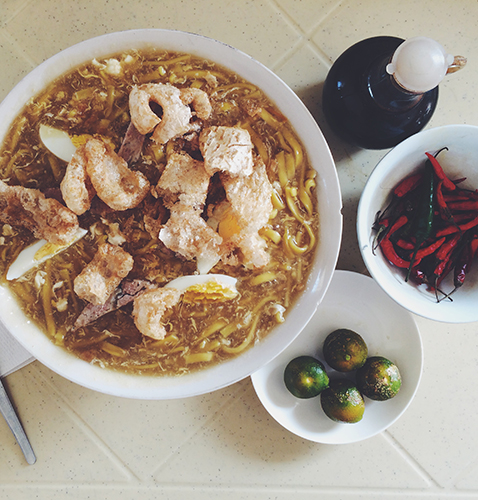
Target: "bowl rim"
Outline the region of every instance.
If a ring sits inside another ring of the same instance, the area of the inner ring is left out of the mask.
[[[296,131],[308,154],[312,166],[318,171],[317,186],[319,213],[328,213],[320,220],[318,240],[327,244],[318,246],[315,257],[316,263],[308,279],[304,290],[282,325],[278,326],[260,342],[240,356],[192,374],[179,377],[157,377],[133,375],[102,369],[79,359],[54,344],[29,320],[24,316],[17,302],[5,287],[0,286],[0,320],[18,341],[40,362],[63,377],[85,387],[107,394],[136,399],[173,399],[198,395],[218,390],[245,378],[275,357],[292,342],[311,318],[329,286],[338,258],[342,236],[342,201],[339,182],[332,154],[316,121],[297,95],[273,72],[247,54],[227,44],[205,36],[176,30],[154,29],[140,29],[109,33],[85,40],[63,50],[43,62],[22,79],[9,93],[0,104],[0,112],[5,118],[0,124],[0,141],[2,141],[12,121],[31,97],[36,95],[49,83],[71,69],[94,58],[108,57],[130,49],[144,49],[154,46],[178,52],[187,52],[213,61],[234,71],[260,87],[286,116]],[[295,329],[291,334],[290,325]]]
[[[405,156],[408,151],[419,150],[423,152],[434,149],[436,141],[443,137],[453,135],[458,138],[465,138],[469,135],[473,135],[478,139],[478,126],[469,124],[448,124],[424,130],[408,138],[387,152],[371,172],[363,190],[358,205],[356,224],[357,236],[362,257],[369,273],[392,299],[411,312],[425,318],[446,323],[466,323],[478,320],[478,308],[475,315],[452,315],[449,310],[454,306],[443,301],[438,304],[424,293],[407,294],[405,291],[417,286],[398,278],[399,272],[393,270],[389,263],[385,262],[389,272],[382,271],[381,261],[386,260],[373,254],[371,246],[371,220],[375,215],[376,211],[371,208],[378,197],[377,190],[391,192],[393,182],[386,180],[389,176],[384,174],[391,171],[391,166],[399,159]],[[403,174],[400,178],[412,173],[420,165],[420,160],[413,157],[407,170],[408,174]],[[448,153],[453,154],[453,150]]]

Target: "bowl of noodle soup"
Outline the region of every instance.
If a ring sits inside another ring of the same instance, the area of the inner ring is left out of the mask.
[[[25,245],[32,243],[31,231],[17,230],[12,222],[3,220],[3,277],[0,289],[0,320],[24,347],[42,363],[65,378],[88,388],[116,396],[143,399],[171,399],[193,396],[217,390],[245,378],[279,355],[302,331],[326,293],[336,265],[342,235],[341,196],[334,162],[324,137],[308,110],[284,82],[253,58],[223,43],[199,35],[167,30],[134,30],[100,36],[77,44],[48,59],[23,79],[0,105],[3,120],[0,124],[0,167],[4,184],[39,190],[55,198],[68,163],[43,150],[37,138],[31,139],[37,160],[20,162],[29,155],[24,123],[39,132],[34,118],[57,129],[67,122],[76,149],[100,137],[110,150],[117,150],[129,118],[126,95],[133,87],[159,82],[164,85],[206,90],[210,96],[216,121],[210,121],[211,128],[224,126],[249,130],[255,161],[261,162],[270,180],[273,207],[268,223],[242,243],[239,254],[245,257],[249,243],[259,236],[259,251],[266,240],[267,264],[249,264],[262,255],[252,246],[250,261],[242,266],[233,250],[231,259],[213,263],[205,272],[230,277],[238,284],[234,303],[221,296],[217,306],[215,292],[203,288],[188,302],[184,291],[180,302],[164,317],[165,338],[141,337],[131,316],[131,303],[99,318],[91,331],[71,328],[72,318],[86,303],[73,294],[73,281],[102,244],[122,245],[135,258],[131,278],[145,278],[159,289],[181,276],[198,276],[195,260],[157,243],[144,219],[146,215],[162,229],[173,216],[175,199],[164,212],[150,212],[152,202],[166,198],[164,189],[156,188],[168,162],[181,146],[199,161],[194,133],[205,124],[200,121],[182,137],[159,146],[147,137],[139,165],[132,166],[150,179],[151,189],[138,207],[114,212],[100,201],[90,211],[77,217],[86,237],[13,281],[6,279],[8,267]],[[221,205],[210,201],[223,199],[233,175],[214,174],[217,189],[208,192],[201,223],[206,219],[210,227],[218,216],[219,225],[228,218],[215,215]],[[82,88],[78,80],[88,81],[102,79],[101,91],[92,90],[96,84]],[[118,75],[131,63],[130,80],[120,85]],[[235,230],[234,222],[223,225],[222,239]],[[247,103],[247,112],[235,116],[237,103]],[[192,337],[195,348],[183,345],[181,335]],[[178,232],[182,234],[190,220],[182,218]],[[76,70],[81,77],[61,80]],[[72,109],[65,104],[75,101],[84,103]],[[256,200],[245,200],[255,211]],[[4,191],[19,197],[9,186]],[[175,332],[174,321],[183,321]],[[243,337],[233,340],[237,330]]]

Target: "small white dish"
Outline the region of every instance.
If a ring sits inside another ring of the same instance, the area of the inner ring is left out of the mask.
[[[275,420],[291,432],[310,441],[329,444],[345,444],[367,439],[383,431],[395,422],[405,411],[416,393],[421,377],[423,361],[422,343],[418,328],[412,315],[389,298],[370,277],[347,271],[336,271],[325,297],[307,326],[291,345],[271,362],[251,376],[256,393],[266,409]],[[381,355],[396,363],[402,375],[402,388],[392,400],[380,402],[365,398],[365,411],[362,420],[356,424],[336,423],[329,419],[321,409],[320,396],[310,399],[297,399],[286,388],[283,379],[284,370],[289,361],[300,355],[309,355],[317,357],[323,362],[330,377],[345,377],[353,379],[355,373],[341,374],[332,369],[323,361],[322,346],[327,335],[338,328],[347,328],[355,331],[363,337],[369,349],[369,356]]]
[[[392,189],[402,180],[424,166],[426,159],[425,152],[435,153],[446,146],[449,150],[441,152],[438,158],[446,174],[452,179],[467,178],[460,186],[470,189],[478,189],[478,170],[476,166],[476,160],[478,153],[478,127],[470,125],[447,125],[426,130],[410,137],[391,150],[377,165],[369,177],[360,198],[357,216],[357,234],[360,250],[365,264],[370,274],[389,296],[399,304],[415,314],[437,321],[451,323],[464,323],[478,321],[478,266],[474,264],[467,276],[464,285],[452,296],[453,300],[444,300],[437,302],[435,294],[424,285],[419,286],[412,282],[405,282],[405,274],[402,269],[394,268],[379,250],[373,251],[374,232],[372,228],[377,212],[383,210],[390,201]],[[453,272],[443,282],[441,288],[449,293],[453,288]]]

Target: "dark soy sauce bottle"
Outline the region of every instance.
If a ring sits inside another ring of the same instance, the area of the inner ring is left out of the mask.
[[[441,45],[433,40],[425,37],[416,37],[406,40],[389,36],[378,36],[361,41],[347,49],[334,63],[327,76],[323,90],[323,108],[326,119],[331,128],[339,137],[352,144],[365,149],[381,149],[390,148],[419,131],[428,123],[435,110],[438,99],[438,85],[444,76],[466,65],[466,60],[460,56],[454,57],[446,53]]]

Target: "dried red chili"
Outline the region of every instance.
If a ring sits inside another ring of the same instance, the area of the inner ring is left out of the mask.
[[[439,237],[446,236],[458,232],[462,233],[477,226],[478,226],[478,215],[476,217],[469,221],[462,224],[448,226],[442,229],[436,231],[436,236]]]
[[[438,288],[446,276],[453,270],[456,282],[463,282],[463,277],[469,270],[470,264],[465,265],[465,261],[470,262],[478,253],[478,195],[478,191],[456,187],[464,179],[452,180],[448,178],[436,157],[439,153],[434,156],[426,152],[425,170],[412,175],[404,179],[394,188],[392,201],[383,213],[378,216],[373,228],[377,233],[377,241],[382,250],[383,254],[392,265],[407,270],[405,280],[411,279],[417,283],[427,283],[430,289],[434,289],[439,301],[450,296]],[[439,293],[444,295],[440,300]],[[468,250],[463,248],[466,243]]]
[[[397,267],[406,269],[410,266],[410,261],[407,261],[401,258],[397,253],[392,243],[389,238],[385,238],[380,242],[380,247],[385,258],[393,265]]]
[[[462,200],[458,201],[452,201],[448,203],[448,206],[450,210],[455,211],[478,211],[478,200]]]
[[[450,191],[457,189],[455,183],[448,178],[444,172],[441,166],[436,157],[427,152],[426,151],[426,155],[430,161],[430,162],[433,167],[435,174],[439,180],[443,180],[444,187]],[[441,150],[435,155],[438,155]],[[442,149],[447,149],[446,147]]]
[[[396,197],[401,198],[408,194],[417,187],[420,183],[423,177],[423,173],[418,173],[408,177],[403,180],[394,188],[393,193]]]

